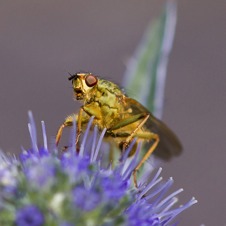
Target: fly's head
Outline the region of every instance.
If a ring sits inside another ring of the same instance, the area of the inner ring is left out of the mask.
[[[91,73],[77,73],[75,74],[70,76],[68,79],[72,81],[73,91],[74,89],[74,95],[77,100],[89,101],[90,98],[91,100],[92,94],[93,92],[94,94],[94,89],[95,89],[98,83],[98,79],[97,76],[96,76]]]

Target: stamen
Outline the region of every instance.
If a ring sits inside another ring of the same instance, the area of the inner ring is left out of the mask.
[[[94,117],[93,115],[90,119],[85,131],[85,132],[82,142],[80,146],[79,156],[83,156],[84,149],[85,145],[88,135],[88,134],[90,131],[91,126],[94,119]]]
[[[44,149],[47,150],[48,150],[47,140],[47,136],[46,131],[45,122],[43,121],[41,121],[42,129],[43,141]]]
[[[96,125],[94,128],[93,134],[93,138],[91,150],[90,159],[92,160],[94,157],[96,144],[97,138],[98,129]]]
[[[103,138],[107,129],[105,128],[104,128],[101,134],[96,147],[94,154],[93,159],[91,159],[92,163],[94,161],[96,161],[98,154],[99,153]]]
[[[35,123],[32,112],[30,111],[28,111],[28,115],[29,119],[28,128],[30,135],[31,139],[31,143],[33,150],[33,151],[38,152],[37,139],[36,128]]]

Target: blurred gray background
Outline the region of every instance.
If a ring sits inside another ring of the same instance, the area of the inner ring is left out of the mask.
[[[63,1],[55,0],[35,1],[25,0],[9,1],[0,0],[0,132],[0,148],[7,152],[18,153],[22,144],[26,148],[30,146],[27,128],[27,111],[32,109],[40,132],[40,120],[46,121],[48,137],[54,137],[56,130],[66,115],[76,111],[78,105],[73,101],[71,85],[67,80],[68,72],[73,73],[80,70],[91,71],[120,84],[127,60],[133,53],[147,26],[152,19],[159,15],[164,4],[164,0],[139,0],[113,1],[71,0]],[[226,225],[226,122],[225,118],[226,112],[225,98],[226,94],[226,60],[226,1],[199,0],[179,0],[178,5],[178,21],[173,51],[170,58],[166,85],[164,115],[163,119],[178,135],[183,143],[184,149],[183,155],[164,165],[163,174],[166,179],[172,175],[175,180],[174,189],[183,187],[185,191],[179,196],[182,203],[194,195],[200,202],[179,216],[180,225],[187,226],[205,224],[206,226],[213,225]]]

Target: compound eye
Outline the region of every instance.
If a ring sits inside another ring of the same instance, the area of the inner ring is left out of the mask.
[[[88,87],[92,87],[92,86],[96,85],[98,80],[97,80],[96,76],[95,76],[91,74],[89,75],[87,75],[85,79],[86,84]]]

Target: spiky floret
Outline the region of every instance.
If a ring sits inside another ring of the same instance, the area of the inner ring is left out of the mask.
[[[184,210],[198,201],[193,198],[183,206],[172,208],[178,200],[176,196],[183,190],[180,189],[170,195],[166,195],[173,182],[172,178],[163,183],[160,174],[162,169],[157,170],[151,181],[140,181],[140,186],[136,189],[133,185],[130,180],[131,175],[138,161],[138,153],[129,164],[125,164],[128,155],[133,145],[131,145],[114,168],[110,167],[103,167],[101,163],[102,155],[100,147],[105,130],[99,136],[96,129],[94,129],[91,146],[86,143],[92,120],[88,125],[80,146],[80,151],[78,155],[75,150],[75,124],[72,130],[71,144],[73,144],[66,153],[60,154],[56,147],[49,148],[47,144],[47,139],[44,122],[42,122],[44,145],[40,148],[37,144],[36,129],[33,117],[29,112],[29,128],[32,146],[31,150],[24,150],[21,154],[19,159],[12,157],[8,157],[2,153],[0,156],[0,225],[7,226],[13,225],[24,226],[59,225],[63,226],[68,225],[116,225],[128,225],[132,226],[139,225],[143,226],[150,225],[169,225],[173,224],[175,217]]]

